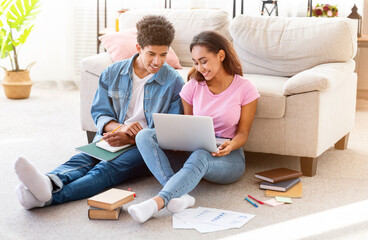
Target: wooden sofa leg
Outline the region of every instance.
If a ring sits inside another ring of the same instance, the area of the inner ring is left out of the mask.
[[[315,175],[316,173],[318,158],[300,157],[300,162],[301,170],[304,176],[309,176],[311,177]]]
[[[349,136],[349,133],[342,138],[334,145],[335,149],[341,150],[345,150],[347,148]]]

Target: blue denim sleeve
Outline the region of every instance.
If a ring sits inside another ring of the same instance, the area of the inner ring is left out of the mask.
[[[169,114],[183,114],[183,107],[180,95],[179,94],[184,84],[184,82],[183,78],[179,75],[178,75],[175,80],[174,93],[172,98],[170,104],[168,111]]]
[[[103,129],[105,125],[109,122],[113,120],[118,122],[117,117],[111,102],[108,95],[108,86],[110,73],[109,73],[108,69],[105,69],[100,76],[99,81],[99,85],[94,98],[91,109],[91,114],[94,122],[100,135],[103,133]]]

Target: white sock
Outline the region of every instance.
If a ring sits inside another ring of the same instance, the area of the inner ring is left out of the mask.
[[[140,223],[143,223],[149,219],[156,213],[158,212],[158,207],[156,201],[152,199],[150,199],[141,203],[132,205],[128,207],[128,211],[134,220]]]
[[[45,204],[45,202],[40,201],[34,197],[32,193],[21,183],[16,188],[16,194],[19,201],[23,208],[27,209],[31,209],[37,207],[43,207]]]
[[[195,198],[187,194],[185,194],[178,198],[174,198],[169,201],[166,208],[167,208],[167,210],[173,213],[177,213],[184,210],[185,209],[194,206],[195,202]]]
[[[24,185],[34,196],[38,200],[42,202],[46,202],[50,200],[52,196],[51,194],[52,190],[52,184],[50,179],[45,175],[41,173],[36,169],[34,165],[25,159],[26,158],[19,157],[16,161],[14,166],[16,174],[17,174],[19,179]]]

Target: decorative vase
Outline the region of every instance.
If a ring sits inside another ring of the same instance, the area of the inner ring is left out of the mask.
[[[29,97],[33,83],[30,78],[29,71],[30,70],[12,71],[8,71],[4,69],[5,71],[5,76],[2,82],[3,87],[5,92],[5,95],[10,99],[25,99]]]

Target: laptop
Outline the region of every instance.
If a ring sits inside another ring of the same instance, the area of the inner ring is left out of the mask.
[[[218,146],[230,139],[220,138],[216,138],[213,123],[212,117],[174,114],[153,113],[153,117],[158,143],[161,148],[166,150],[193,151],[203,149],[212,152],[218,152]]]

